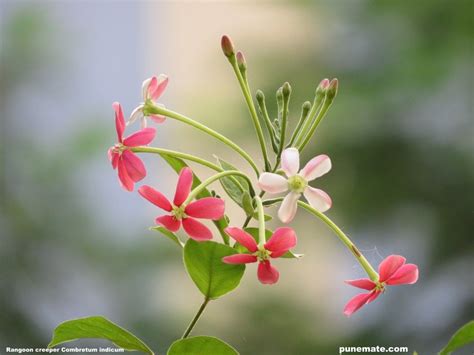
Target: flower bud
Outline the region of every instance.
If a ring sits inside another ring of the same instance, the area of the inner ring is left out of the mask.
[[[285,82],[282,88],[282,94],[284,97],[288,97],[290,95],[291,91],[291,87],[289,83],[287,82]]]
[[[241,72],[245,72],[247,68],[247,64],[244,55],[241,51],[238,51],[236,55],[238,65]]]
[[[338,89],[338,80],[339,79],[335,78],[333,79],[332,79],[327,90],[327,97],[332,100],[336,96]]]
[[[234,55],[234,47],[232,42],[229,36],[225,35],[223,35],[221,39],[221,45],[223,52],[225,55],[228,58]]]
[[[259,89],[258,91],[257,89],[256,95],[256,99],[259,104],[259,106],[260,104],[261,106],[265,99],[264,93]]]
[[[320,95],[325,94],[330,84],[330,81],[326,78],[321,81],[316,90],[316,96]]]
[[[311,108],[311,102],[307,101],[302,105],[302,116],[305,117],[306,117]]]

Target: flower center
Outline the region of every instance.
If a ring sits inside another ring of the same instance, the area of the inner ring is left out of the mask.
[[[383,283],[377,282],[375,289],[376,290],[382,292],[384,292],[385,288],[385,283]]]
[[[171,214],[175,219],[179,221],[187,217],[187,216],[184,211],[184,208],[180,207],[173,206],[173,208],[171,212]]]
[[[116,143],[113,147],[113,152],[120,154],[122,154],[125,149],[126,151],[126,147],[121,143]]]
[[[288,180],[289,189],[293,191],[298,193],[302,193],[304,191],[308,184],[306,180],[302,177],[299,175],[295,175],[291,177]]]
[[[271,254],[271,251],[269,251],[262,247],[260,247],[258,248],[260,249],[253,254],[254,255],[257,257],[258,261],[264,261],[269,259]]]

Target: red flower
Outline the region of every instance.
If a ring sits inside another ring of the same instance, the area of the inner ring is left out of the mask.
[[[418,267],[414,264],[405,264],[406,260],[404,257],[397,255],[390,255],[381,262],[379,266],[379,280],[376,282],[366,278],[362,279],[350,280],[344,281],[352,286],[371,291],[368,293],[359,294],[352,298],[347,304],[344,309],[344,313],[347,317],[351,315],[363,306],[375,300],[385,289],[385,285],[393,285],[414,284],[418,279]]]
[[[251,235],[239,228],[235,227],[228,227],[225,232],[247,249],[252,254],[237,254],[224,257],[223,262],[230,264],[241,264],[259,262],[257,274],[259,281],[264,284],[273,284],[277,282],[279,278],[279,273],[276,268],[271,265],[269,258],[278,258],[287,252],[296,245],[297,241],[296,235],[293,229],[286,227],[278,228],[267,242],[263,246],[259,246]]]
[[[123,139],[123,135],[126,126],[123,113],[121,106],[118,102],[114,102],[113,107],[115,111],[115,121],[118,143],[116,144],[108,150],[108,156],[114,169],[118,169],[119,180],[123,188],[129,191],[133,191],[134,185],[137,182],[143,179],[146,175],[146,170],[142,160],[127,148],[149,144],[154,139],[156,132],[155,128],[145,128]]]
[[[156,218],[155,222],[172,232],[178,231],[182,224],[185,231],[192,239],[199,241],[212,239],[212,232],[203,224],[194,218],[218,220],[224,216],[225,204],[222,199],[213,197],[208,197],[197,200],[186,205],[183,205],[191,190],[193,179],[193,174],[191,168],[187,167],[182,169],[179,175],[175,195],[172,203],[160,192],[149,186],[145,185],[140,187],[138,191],[143,197],[160,208],[170,213],[170,214],[162,216]]]

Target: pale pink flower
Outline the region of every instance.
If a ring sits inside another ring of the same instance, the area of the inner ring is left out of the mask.
[[[118,143],[116,144],[108,150],[108,156],[113,168],[118,170],[118,176],[122,187],[129,191],[133,191],[134,185],[137,182],[143,179],[146,175],[146,169],[140,158],[127,148],[150,144],[149,143],[154,139],[156,132],[155,128],[144,128],[123,139],[123,135],[126,126],[123,113],[121,106],[118,102],[112,104],[115,111],[115,121]]]
[[[351,315],[363,306],[373,301],[383,292],[384,292],[387,285],[395,285],[414,284],[418,279],[418,267],[414,264],[405,264],[406,260],[404,257],[397,255],[390,255],[381,262],[379,266],[379,280],[375,282],[367,278],[344,281],[353,286],[370,291],[367,293],[362,293],[355,296],[347,303],[344,309],[344,313],[347,317]]]
[[[140,195],[163,210],[170,213],[156,218],[155,222],[172,232],[177,232],[182,225],[186,233],[194,240],[200,241],[212,239],[212,231],[195,218],[203,219],[218,220],[224,216],[225,204],[223,199],[212,197],[207,197],[199,199],[186,205],[182,205],[188,197],[192,187],[193,179],[193,171],[188,167],[181,169],[179,176],[173,202],[171,203],[163,194],[151,187],[146,185],[140,187],[138,191]]]
[[[262,190],[274,194],[289,191],[279,208],[278,215],[280,219],[283,223],[288,223],[292,221],[297,211],[297,203],[302,193],[312,207],[321,212],[327,211],[332,206],[332,201],[328,194],[322,190],[308,186],[309,182],[329,172],[331,168],[331,159],[326,155],[319,155],[310,160],[300,171],[299,151],[292,147],[284,150],[281,157],[281,168],[287,177],[278,174],[265,172],[260,175],[259,180],[259,185]]]
[[[145,116],[144,109],[146,103],[150,102],[154,105],[164,107],[162,104],[156,103],[165,90],[168,84],[168,77],[161,73],[158,77],[154,76],[145,80],[142,85],[142,89],[143,101],[138,107],[134,109],[131,115],[128,124],[132,123],[138,119],[140,119],[142,128],[147,127],[147,116],[153,121],[157,123],[163,123],[165,120],[165,116],[161,115],[149,115]]]
[[[227,227],[225,232],[248,250],[250,254],[244,253],[227,256],[223,258],[223,262],[229,264],[242,264],[259,262],[257,273],[259,281],[264,284],[273,284],[277,282],[279,278],[279,272],[270,262],[270,258],[277,258],[282,256],[292,248],[296,246],[297,238],[293,229],[286,227],[278,228],[264,245],[259,247],[255,240],[251,235],[240,228],[234,227]]]

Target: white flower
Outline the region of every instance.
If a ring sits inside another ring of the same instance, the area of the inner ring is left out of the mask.
[[[299,156],[299,151],[295,148],[288,148],[283,151],[281,158],[281,168],[287,177],[278,174],[265,172],[260,175],[259,180],[259,185],[262,190],[274,194],[289,191],[282,203],[278,212],[278,216],[283,223],[289,223],[295,216],[297,209],[297,202],[302,193],[311,206],[321,212],[327,211],[332,206],[332,201],[328,194],[321,190],[308,185],[308,182],[313,180],[325,174],[330,171],[332,166],[330,158],[326,155],[319,155],[310,160],[303,169],[299,170],[300,165]]]
[[[142,129],[143,127],[144,129],[147,125],[146,117],[143,112],[146,101],[151,101],[155,105],[164,107],[162,105],[157,103],[156,101],[162,94],[166,88],[168,83],[168,77],[162,73],[158,77],[154,76],[145,80],[142,85],[142,91],[143,101],[138,107],[134,109],[127,124],[130,124],[134,122],[140,117]],[[149,115],[148,117],[157,123],[163,123],[165,119],[165,116],[159,115]]]

